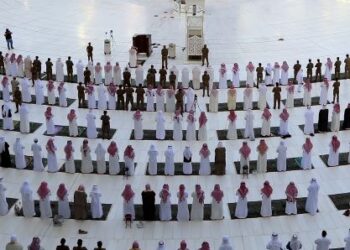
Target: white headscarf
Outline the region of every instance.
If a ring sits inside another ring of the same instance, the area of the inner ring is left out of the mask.
[[[104,147],[103,147],[101,143],[98,143],[98,144],[95,150],[96,155],[101,155],[99,154],[103,155],[107,152],[106,151]]]
[[[220,247],[219,250],[233,250],[233,247],[231,245],[229,241],[229,238],[226,236],[225,235],[222,239],[222,242]]]
[[[158,245],[157,250],[166,250],[166,249],[165,245],[163,241],[159,241]]]
[[[28,194],[32,194],[33,191],[32,190],[30,186],[28,181],[24,181],[21,187],[20,191],[22,195]]]
[[[183,153],[183,156],[187,158],[188,159],[190,159],[192,157],[192,153],[189,146],[186,146]]]

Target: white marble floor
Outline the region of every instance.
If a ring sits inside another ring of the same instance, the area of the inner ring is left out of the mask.
[[[182,239],[187,239],[189,249],[198,249],[202,241],[209,240],[212,249],[218,249],[222,235],[228,235],[236,250],[264,249],[272,232],[278,232],[285,245],[293,233],[298,233],[305,249],[313,249],[313,240],[319,237],[321,230],[326,229],[332,241],[332,247],[343,247],[343,237],[347,234],[350,223],[332,203],[327,195],[349,192],[350,166],[327,168],[318,155],[328,154],[328,144],[333,133],[317,134],[312,139],[314,146],[313,162],[315,169],[308,171],[291,171],[284,173],[253,174],[246,181],[250,190],[249,201],[260,201],[260,189],[264,180],[269,180],[274,188],[273,199],[283,199],[286,185],[292,180],[297,184],[300,197],[305,197],[309,180],[313,177],[317,178],[321,186],[319,201],[320,212],[315,216],[304,215],[236,220],[231,220],[227,206],[225,206],[225,219],[221,221],[190,222],[186,223],[170,222],[148,222],[143,229],[138,229],[134,223],[133,229],[125,229],[122,219],[122,200],[119,194],[126,183],[131,183],[137,196],[136,203],[141,203],[141,193],[146,183],[151,183],[153,189],[158,192],[163,184],[168,183],[173,194],[172,202],[176,203],[175,194],[179,184],[184,183],[190,193],[196,183],[201,183],[207,195],[206,203],[210,203],[209,195],[215,183],[220,183],[225,192],[224,203],[236,202],[235,191],[241,179],[233,167],[233,161],[239,160],[238,149],[243,140],[223,141],[227,149],[227,174],[223,176],[196,176],[152,177],[145,175],[147,160],[146,153],[151,143],[156,144],[160,154],[159,161],[164,161],[163,152],[168,145],[173,145],[176,151],[176,161],[181,161],[183,148],[190,143],[194,156],[192,161],[199,162],[198,152],[203,142],[143,141],[130,141],[129,137],[133,126],[131,113],[120,111],[110,111],[112,125],[117,131],[113,138],[121,151],[130,143],[135,148],[137,166],[135,176],[125,179],[120,176],[70,174],[60,173],[36,173],[32,171],[0,168],[0,175],[4,180],[8,197],[19,198],[19,187],[24,180],[29,180],[35,190],[42,181],[47,181],[54,194],[61,181],[67,184],[72,198],[74,191],[82,182],[89,191],[93,184],[98,184],[103,194],[102,201],[113,205],[106,221],[84,221],[67,220],[62,227],[54,227],[51,220],[42,220],[38,218],[27,219],[15,216],[12,209],[7,216],[0,217],[0,248],[3,249],[11,234],[16,233],[23,244],[28,244],[33,236],[39,236],[46,250],[54,249],[60,238],[64,236],[71,247],[79,237],[83,239],[89,250],[101,239],[107,249],[129,249],[133,240],[138,240],[142,249],[148,250],[155,249],[158,240],[164,240],[169,249],[176,249]],[[0,31],[8,27],[14,32],[14,53],[34,56],[39,55],[43,63],[48,56],[52,58],[72,56],[73,60],[86,59],[85,49],[87,42],[91,41],[95,48],[95,61],[118,61],[125,66],[128,60],[127,51],[131,44],[133,33],[151,33],[153,42],[164,44],[174,42],[181,48],[185,43],[185,16],[173,12],[173,2],[169,0],[128,1],[94,0],[29,1],[25,0],[12,1],[0,0],[0,4],[5,8],[0,18]],[[347,42],[350,32],[345,24],[349,21],[350,2],[345,0],[329,1],[325,0],[303,1],[272,0],[264,1],[251,0],[247,1],[209,0],[206,5],[205,26],[205,40],[210,49],[210,60],[215,69],[224,61],[230,68],[235,61],[242,67],[249,61],[266,63],[287,60],[291,67],[298,58],[304,67],[308,58],[325,60],[329,56],[333,59],[348,53]],[[303,113],[306,108],[295,108],[290,111],[290,130],[292,137],[286,140],[288,147],[288,157],[301,157],[301,149],[305,136],[297,126],[304,123]],[[213,153],[218,141],[215,130],[227,128],[227,112],[208,113],[208,146]],[[45,128],[44,124],[35,133],[26,135],[1,130],[0,134],[12,145],[16,137],[21,137],[26,147],[25,153],[30,155],[30,145],[35,137],[44,145],[49,137],[43,135]],[[103,56],[104,31],[114,29],[115,41],[111,58]],[[340,89],[341,117],[349,98],[349,80],[342,80]],[[43,123],[45,106],[30,105],[30,121]],[[68,108],[53,107],[57,124],[67,125],[66,120],[58,117],[65,117],[71,107],[77,108],[77,100]],[[169,61],[170,66],[176,64],[180,69],[186,65],[191,67],[196,63],[185,60],[185,53],[178,48],[177,59]],[[341,152],[349,152],[350,130],[336,133],[341,140]],[[270,147],[267,158],[275,158],[279,137],[266,138]],[[145,62],[145,69],[151,64],[160,67],[160,49],[155,49],[153,55]],[[156,113],[144,113],[144,129],[155,129],[154,118]],[[55,142],[58,147],[59,161],[63,162],[63,148],[68,137],[56,137]],[[85,125],[86,108],[78,111],[78,124]],[[68,85],[68,97],[76,98],[76,84]],[[238,112],[237,128],[244,128],[243,112]],[[278,111],[272,110],[273,117],[272,126],[279,126]],[[252,160],[258,158],[255,150],[258,140],[249,143],[252,149]],[[99,141],[107,146],[110,142],[98,139],[89,141],[93,150]],[[256,128],[260,126],[261,111],[254,111]],[[172,129],[171,114],[166,114],[166,129]],[[203,110],[208,102],[206,98],[199,98],[199,107]],[[78,138],[73,141],[76,152],[81,145],[83,138]],[[320,92],[319,82],[313,87],[313,96],[318,96]],[[226,91],[220,90],[220,102],[226,102]],[[242,89],[238,89],[238,102],[243,100]],[[78,235],[79,228],[89,231],[87,235]],[[271,88],[269,88],[268,104],[272,104]],[[5,44],[1,42],[0,51],[7,51]],[[316,118],[320,106],[313,106]],[[254,89],[254,100],[259,96]],[[75,157],[79,159],[80,155],[77,151]],[[103,112],[96,110],[96,116]],[[20,119],[16,113],[13,119]],[[283,98],[287,94],[283,88]],[[295,97],[303,97],[301,92]],[[285,38],[279,43],[278,38]]]

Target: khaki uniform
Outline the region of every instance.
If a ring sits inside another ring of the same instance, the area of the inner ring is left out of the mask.
[[[207,90],[207,95],[209,98],[209,84],[210,78],[209,74],[203,74],[202,78],[203,88],[203,98],[205,95],[205,90]]]
[[[131,83],[131,73],[128,71],[124,71],[123,74],[123,85],[126,86],[130,85]]]
[[[226,159],[226,150],[223,146],[222,148],[216,148],[215,151],[215,161],[214,166],[216,176],[217,175],[225,175]]]
[[[165,67],[166,70],[168,67],[168,49],[164,48],[161,50],[162,62],[162,67]]]
[[[84,72],[84,83],[85,85],[89,83],[90,81],[91,83],[91,74],[90,70],[86,69]]]
[[[33,62],[33,66],[35,69],[35,75],[36,79],[41,79],[41,61],[39,59],[35,59]],[[32,75],[34,79],[34,75],[32,73]]]
[[[181,114],[183,113],[183,98],[184,94],[181,90],[181,92],[179,91],[175,94],[176,104],[176,110],[180,110]]]
[[[85,106],[85,87],[83,85],[79,85],[77,86],[78,96],[78,107],[81,108]]]
[[[86,52],[87,50],[88,61],[93,61],[93,48],[90,44],[88,47],[87,45]]]
[[[129,88],[128,86],[125,90],[126,96],[126,102],[125,109],[129,108],[128,107],[128,104],[131,103],[131,109],[132,109],[134,105],[133,98],[134,89],[133,88],[129,86]]]
[[[146,77],[147,86],[151,85],[154,89],[155,86],[155,76],[154,74],[149,72]]]
[[[260,66],[256,68],[257,76],[257,87],[259,87],[259,83],[263,82],[263,74],[264,68]]]
[[[80,191],[75,191],[74,196],[74,218],[78,220],[83,220],[87,219],[88,213],[88,212],[87,193]]]
[[[345,66],[345,78],[350,78],[350,59],[349,57],[344,60]]]
[[[301,66],[298,62],[297,64],[295,64],[293,68],[294,70],[294,78],[293,78],[295,82],[297,74],[301,68]]]
[[[315,82],[316,80],[316,83],[319,76],[319,81],[322,81],[321,72],[322,67],[322,63],[320,62],[319,62],[315,64],[316,69],[316,73]]]
[[[145,91],[142,87],[138,87],[135,92],[136,92],[136,96],[137,100],[136,101],[136,105],[137,109],[142,110],[144,109],[144,97]]]
[[[307,67],[307,79],[311,79],[309,80],[312,81],[312,75],[313,67],[314,67],[313,63],[310,62],[308,63],[306,69]]]
[[[338,104],[339,102],[339,91],[340,83],[339,81],[335,81],[333,84],[333,102],[334,104],[336,99]]]
[[[274,87],[272,91],[274,94],[274,108],[275,110],[277,105],[278,109],[280,109],[281,95],[281,87],[277,86],[275,87]]]
[[[160,78],[160,85],[163,87],[165,87],[166,82],[166,78],[167,72],[166,70],[162,68],[162,69],[159,70]]]
[[[72,61],[71,60],[67,60],[66,62],[67,72],[67,81],[69,82],[73,82],[73,67],[74,65]]]
[[[109,139],[110,137],[110,118],[109,116],[104,114],[105,115],[102,115],[100,119],[101,119],[102,123],[101,129],[102,135],[101,133],[102,139]]]
[[[204,48],[203,46],[202,51],[202,66],[204,66],[204,62],[206,59],[207,67],[209,66],[208,56],[209,54],[209,50],[208,48]]]
[[[18,89],[16,89],[13,93],[13,101],[15,102],[16,110],[16,114],[19,110],[19,107],[22,103],[22,94],[20,90]]]
[[[19,83],[17,80],[11,80],[11,85],[12,93],[14,93],[17,87],[19,87],[20,84]]]
[[[176,85],[175,87],[176,83],[176,75],[174,73],[170,73],[169,78],[169,82],[171,87],[172,85],[173,89],[176,89]]]
[[[46,76],[47,80],[52,80],[52,69],[53,63],[51,61],[47,61],[46,64]]]
[[[116,91],[117,95],[117,109],[121,110],[125,110],[124,109],[125,104],[124,97],[125,90],[121,88],[120,88]]]
[[[338,60],[334,63],[335,69],[335,78],[338,78],[339,80],[340,76],[340,71],[341,63],[343,63],[339,60]]]

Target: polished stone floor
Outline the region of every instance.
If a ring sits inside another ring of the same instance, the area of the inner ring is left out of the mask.
[[[81,237],[90,250],[98,240],[102,240],[107,249],[129,249],[133,240],[139,240],[141,249],[149,250],[155,249],[159,240],[164,240],[169,249],[176,249],[182,239],[186,239],[190,250],[199,248],[202,241],[206,240],[210,242],[212,249],[218,249],[222,235],[228,235],[235,248],[241,250],[264,249],[272,232],[277,232],[285,245],[294,232],[299,235],[305,249],[313,249],[313,240],[319,237],[321,230],[326,229],[332,242],[332,247],[343,247],[343,239],[347,234],[350,223],[334,205],[328,195],[349,192],[350,165],[328,168],[318,155],[328,154],[328,145],[334,133],[316,134],[312,139],[314,149],[312,158],[314,169],[309,171],[290,171],[283,173],[252,174],[246,181],[249,191],[248,201],[260,201],[260,186],[268,179],[274,188],[273,199],[285,199],[284,189],[291,180],[298,186],[300,197],[306,197],[309,180],[316,177],[321,187],[319,201],[319,213],[313,217],[307,214],[266,218],[239,219],[231,220],[227,203],[236,202],[235,191],[241,180],[232,163],[239,160],[238,149],[243,140],[223,141],[227,149],[227,172],[225,176],[146,176],[147,150],[151,144],[155,144],[160,152],[159,161],[164,161],[164,151],[169,144],[174,146],[176,153],[176,161],[182,161],[182,151],[186,145],[191,145],[194,163],[199,161],[198,152],[203,142],[145,141],[128,140],[133,128],[132,113],[123,111],[109,111],[111,118],[111,126],[117,130],[113,137],[121,153],[128,144],[132,144],[136,151],[137,168],[134,176],[126,179],[121,176],[113,176],[92,174],[38,173],[32,171],[0,168],[0,174],[7,189],[7,197],[20,198],[19,187],[24,180],[29,180],[35,191],[42,180],[48,181],[54,198],[58,186],[62,181],[69,187],[70,199],[78,185],[84,183],[88,192],[93,184],[98,184],[103,194],[101,202],[113,205],[106,221],[84,221],[66,220],[62,227],[53,227],[51,219],[45,220],[38,218],[27,219],[15,216],[12,208],[8,215],[0,217],[0,248],[3,249],[11,234],[16,233],[22,244],[28,244],[33,236],[39,236],[45,249],[52,250],[61,237],[65,237],[70,247]],[[134,33],[152,33],[152,42],[162,44],[177,43],[177,58],[169,61],[169,66],[176,65],[180,69],[185,66],[192,68],[197,62],[187,60],[181,48],[185,46],[186,16],[173,11],[173,1],[167,0],[127,1],[95,0],[58,1],[0,0],[0,4],[5,8],[0,18],[0,29],[10,28],[14,34],[14,53],[41,57],[43,63],[49,56],[55,61],[57,57],[65,58],[70,55],[75,62],[80,59],[87,61],[85,50],[87,42],[91,41],[95,50],[95,61],[119,61],[123,67],[128,61],[128,52]],[[230,69],[235,61],[243,68],[249,61],[266,63],[287,60],[291,67],[298,58],[304,68],[308,58],[320,58],[323,63],[328,56],[334,60],[337,55],[343,58],[348,53],[347,42],[350,32],[347,27],[350,2],[345,0],[283,1],[272,0],[264,1],[251,0],[247,1],[211,0],[207,3],[204,25],[205,40],[210,50],[210,61],[217,72],[220,63],[225,62]],[[219,183],[225,192],[225,219],[220,221],[190,222],[186,223],[170,222],[149,222],[140,230],[134,222],[133,229],[126,229],[122,220],[122,199],[120,194],[126,182],[132,184],[136,197],[135,202],[141,204],[141,192],[147,182],[157,193],[164,183],[169,183],[172,194],[172,203],[176,203],[176,194],[179,183],[185,184],[188,192],[192,192],[196,183],[201,184],[206,192],[206,203],[211,203],[210,194],[215,183]],[[289,128],[292,137],[285,140],[288,146],[288,158],[301,157],[305,135],[298,125],[304,124],[304,106],[288,110],[291,114]],[[216,130],[227,128],[227,112],[208,113],[208,146],[213,153],[218,141]],[[35,137],[44,145],[49,137],[44,135],[46,128],[44,124],[35,133],[26,135],[1,130],[0,134],[12,145],[17,136],[23,139],[26,154],[31,155],[30,146]],[[114,29],[114,44],[110,58],[103,55],[104,31]],[[342,80],[340,92],[341,118],[349,100],[350,80]],[[68,108],[52,107],[58,125],[68,125],[65,117],[71,107],[77,108],[77,100]],[[46,106],[30,105],[30,121],[44,123],[44,111]],[[341,152],[349,152],[350,130],[336,133],[341,141]],[[268,159],[276,158],[276,148],[281,139],[277,137],[266,138],[269,146]],[[145,63],[145,68],[152,64],[158,69],[160,65],[160,48],[155,48],[153,54]],[[155,129],[155,113],[144,113],[144,129]],[[59,162],[64,163],[63,149],[68,137],[56,137],[55,142],[58,147]],[[67,97],[75,99],[77,95],[75,84],[67,84]],[[79,148],[84,138],[73,139],[76,159],[80,159]],[[80,109],[78,113],[78,124],[84,126],[87,109]],[[238,111],[237,128],[244,128],[244,112]],[[279,111],[272,110],[273,119],[271,126],[279,126]],[[248,142],[252,149],[252,161],[257,159],[255,148],[259,141]],[[100,142],[106,147],[110,142],[96,139],[89,142],[92,149]],[[255,115],[255,127],[260,127],[261,111],[253,111]],[[315,83],[312,92],[313,97],[320,94],[320,83]],[[166,129],[172,129],[171,114],[166,114]],[[201,110],[210,99],[200,97],[198,103]],[[220,89],[219,102],[226,102],[226,91]],[[237,100],[243,102],[243,89],[238,89]],[[78,235],[78,229],[88,230],[88,235]],[[313,106],[316,121],[320,105]],[[272,94],[269,86],[268,103],[272,105]],[[7,52],[5,43],[0,43],[0,51]],[[302,98],[303,93],[296,93],[295,98]],[[254,89],[254,101],[259,97]],[[102,111],[96,110],[96,116],[102,115]],[[283,88],[282,99],[287,95]],[[19,120],[18,114],[14,114],[14,119]],[[241,70],[241,78],[246,78]],[[212,152],[211,161],[215,158]],[[215,80],[219,80],[216,72]]]

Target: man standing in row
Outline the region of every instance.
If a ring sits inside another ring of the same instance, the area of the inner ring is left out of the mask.
[[[294,76],[293,80],[296,81],[296,78],[297,74],[301,68],[301,66],[299,62],[299,60],[297,60],[297,61],[293,68],[294,70]]]
[[[311,59],[309,59],[309,64],[308,62],[306,69],[307,67],[307,77],[311,82],[312,80],[312,73],[314,65],[313,64]]]
[[[40,61],[38,56],[36,56],[34,61],[33,62],[33,69],[34,67],[32,74],[33,79],[41,79],[41,61]]]
[[[110,139],[110,118],[107,113],[107,111],[104,111],[103,114],[100,119],[101,119],[102,123],[101,129],[101,133],[102,139]]]
[[[162,68],[168,69],[168,50],[165,45],[164,45],[161,51],[162,64]]]
[[[340,71],[341,63],[342,63],[339,58],[338,56],[337,59],[334,64],[335,68],[335,78],[338,78],[339,80],[340,76]],[[330,80],[332,79],[327,79]]]
[[[5,71],[4,58],[1,51],[0,52],[0,74],[6,75],[5,74],[7,73]]]
[[[163,87],[165,87],[166,82],[166,78],[167,72],[165,68],[164,67],[163,65],[162,67],[159,71],[160,78],[159,79],[159,84]]]
[[[317,63],[315,65],[316,69],[316,73],[315,82],[316,80],[316,83],[319,76],[319,81],[322,81],[321,72],[322,66],[322,62],[321,64],[320,59],[317,59]]]
[[[136,108],[139,110],[143,110],[144,108],[144,97],[145,91],[142,86],[142,84],[139,84],[139,86],[137,88],[135,92],[136,92]]]
[[[272,91],[274,94],[274,108],[275,110],[277,105],[278,109],[280,109],[281,95],[281,87],[279,87],[279,83],[276,83],[276,85],[273,89]]]
[[[8,50],[13,49],[14,49],[13,44],[12,36],[12,32],[8,29],[7,30],[6,28],[5,33],[4,35],[7,43]]]
[[[338,78],[336,78],[334,83],[333,84],[333,102],[331,103],[335,103],[335,100],[337,101],[336,103],[339,103],[339,93],[340,81],[339,83]]]
[[[46,76],[48,81],[51,80],[52,80],[52,69],[53,63],[52,63],[50,58],[48,58],[48,59],[45,64],[46,64]]]
[[[257,88],[259,87],[259,83],[262,83],[263,81],[263,73],[264,69],[261,64],[262,63],[259,63],[257,69],[256,67],[257,77]]]
[[[120,110],[124,110],[125,103],[124,100],[124,96],[125,90],[123,89],[123,85],[119,85],[119,87],[117,91],[116,90],[117,96],[117,109]]]
[[[66,60],[67,74],[67,81],[69,82],[73,82],[73,69],[74,63],[72,61],[70,56],[69,55],[67,62]]]
[[[209,49],[208,49],[206,44],[204,44],[204,47],[202,49],[202,66],[204,66],[204,62],[206,59],[207,67],[209,67],[208,54],[209,56]]]
[[[77,87],[78,95],[78,107],[81,108],[85,106],[85,88],[81,82],[80,81]]]
[[[350,78],[350,59],[348,54],[347,53],[345,60],[344,59],[345,69],[345,78]],[[1,65],[0,68],[1,70]],[[1,61],[1,57],[0,59]]]
[[[203,98],[205,95],[205,90],[207,90],[207,95],[209,98],[209,85],[210,77],[208,73],[206,72],[208,71],[204,71],[204,73],[202,77],[203,89]]]
[[[92,47],[91,42],[89,42],[87,47],[86,49],[88,58],[88,62],[89,61],[93,62],[93,45]]]

